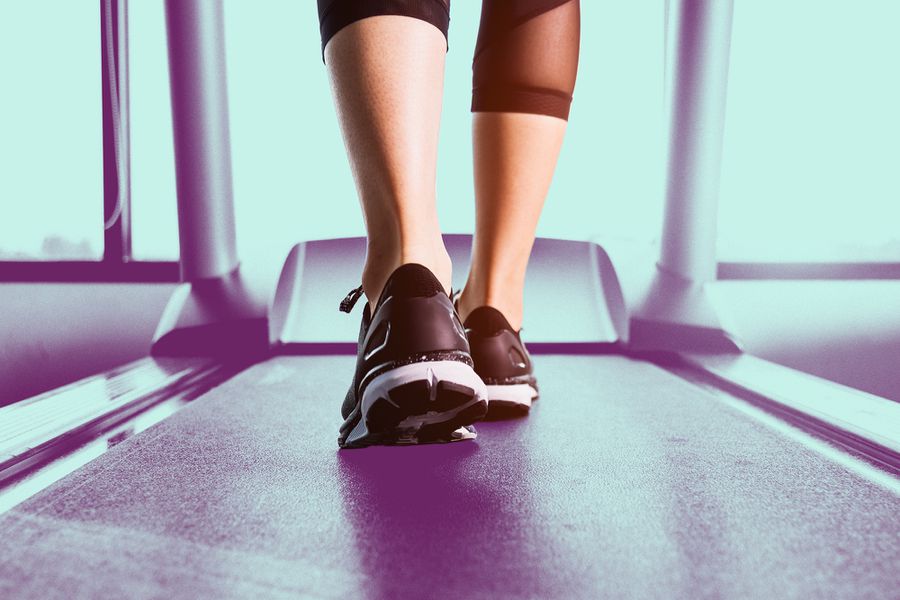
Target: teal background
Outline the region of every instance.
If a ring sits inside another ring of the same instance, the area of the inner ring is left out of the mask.
[[[900,84],[898,70],[900,3],[892,1],[736,0],[722,183],[719,256],[728,260],[900,260],[900,241],[896,226],[900,193]],[[315,3],[280,0],[225,0],[227,53],[239,247],[245,263],[275,270],[294,241],[364,233],[321,55]],[[99,10],[96,0],[51,0],[0,5],[0,80],[5,82],[0,122],[0,257],[99,256],[101,245]],[[616,237],[653,243],[659,234],[663,192],[663,0],[600,2],[582,1],[581,62],[567,136],[538,234],[579,239]],[[130,28],[134,245],[137,258],[177,258],[174,179],[162,0],[130,0]],[[471,59],[481,3],[458,0],[453,4],[440,147],[438,193],[441,223],[446,232],[471,232],[473,216],[470,122]]]

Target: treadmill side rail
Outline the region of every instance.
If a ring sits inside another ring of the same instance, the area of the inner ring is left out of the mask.
[[[208,359],[194,358],[181,359],[171,358],[157,359],[145,358],[16,403],[0,408],[0,488],[20,480],[24,476],[42,468],[50,462],[68,454],[148,409],[173,398],[189,399],[197,396],[245,367],[247,363],[219,363]]]
[[[798,418],[813,419],[832,430],[865,442],[875,449],[881,447],[879,462],[889,464],[900,473],[900,403],[749,355],[735,356],[718,356],[691,354],[684,354],[680,357],[690,365],[723,384],[752,394],[765,402],[777,404],[784,409],[779,416],[790,423]],[[888,452],[892,457],[884,456]]]

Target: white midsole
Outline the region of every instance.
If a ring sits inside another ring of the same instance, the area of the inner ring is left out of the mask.
[[[529,407],[531,406],[533,401],[538,395],[537,390],[529,384],[524,383],[520,384],[492,385],[487,385],[487,390],[489,402],[506,402]]]
[[[478,401],[486,401],[488,397],[487,387],[471,366],[459,361],[446,360],[444,361],[424,361],[397,367],[375,377],[366,388],[363,395],[360,420],[347,437],[348,444],[354,442],[368,435],[368,431],[365,418],[375,401],[381,397],[390,400],[389,391],[412,381],[430,380],[431,384],[432,402],[437,391],[437,384],[441,381],[446,381],[472,388]],[[421,415],[411,415],[398,424],[397,428],[416,430],[427,424],[447,421],[469,405],[443,412],[431,411]]]

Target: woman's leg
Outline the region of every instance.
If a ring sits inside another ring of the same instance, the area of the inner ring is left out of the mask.
[[[451,265],[439,231],[435,199],[435,175],[449,4],[447,0],[319,0],[324,59],[330,75],[336,108],[368,230],[368,248],[362,283],[372,309],[384,291],[386,301],[375,310],[363,311],[353,379],[340,411],[344,419],[337,442],[344,448],[380,444],[442,442],[474,438],[474,430],[465,428],[488,413],[487,388],[474,369],[467,339],[448,295]],[[342,310],[352,310],[352,304],[342,304]]]
[[[323,28],[323,55],[330,78],[336,107],[350,164],[362,206],[368,237],[367,255],[361,282],[372,309],[389,275],[401,264],[415,262],[427,266],[449,291],[452,264],[440,236],[435,199],[437,144],[441,110],[445,53],[447,49],[446,34],[435,21],[394,14],[383,14],[361,18],[359,12],[371,3],[355,0],[351,2],[319,2],[320,18]],[[441,9],[440,0],[435,0],[434,5]]]
[[[484,0],[481,25],[473,66],[473,134],[476,213],[476,228],[470,273],[458,304],[462,320],[475,308],[485,305],[498,309],[515,329],[521,328],[524,279],[539,217],[550,185],[565,132],[577,70],[580,29],[579,0]]]

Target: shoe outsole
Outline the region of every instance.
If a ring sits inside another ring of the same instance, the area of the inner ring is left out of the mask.
[[[497,385],[487,384],[489,406],[488,417],[492,419],[500,419],[510,417],[523,416],[528,414],[534,401],[538,400],[538,392],[535,386],[525,383],[517,384]]]
[[[357,448],[375,445],[402,445],[451,442],[474,438],[476,434],[471,425],[485,417],[488,412],[488,399],[486,387],[470,366],[456,361],[434,361],[404,365],[380,375],[371,382],[363,394],[363,400],[347,421],[357,420],[351,429],[337,440],[341,448]]]

